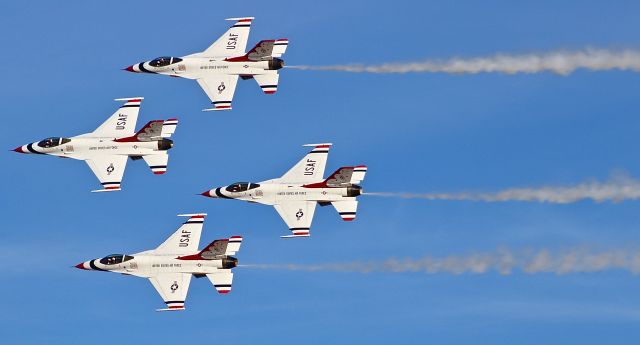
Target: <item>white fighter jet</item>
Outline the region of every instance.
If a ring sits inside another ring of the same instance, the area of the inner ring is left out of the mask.
[[[63,158],[71,158],[85,161],[99,180],[104,188],[93,192],[114,191],[119,191],[128,157],[134,160],[142,159],[147,163],[154,174],[162,174],[166,172],[168,160],[168,150],[173,147],[173,141],[168,139],[175,131],[178,122],[176,118],[165,120],[152,120],[136,133],[135,129],[142,97],[135,98],[124,98],[115,100],[125,102],[110,118],[92,132],[68,138],[60,137],[52,137],[36,142],[17,147],[12,151],[28,154],[42,154],[55,156]]]
[[[239,251],[242,241],[242,237],[238,236],[213,241],[202,250],[197,251],[206,214],[186,214],[178,216],[188,216],[189,218],[180,228],[157,248],[131,255],[121,254],[114,254],[98,259],[82,262],[74,267],[85,270],[106,271],[146,278],[148,278],[168,307],[157,311],[183,310],[192,275],[198,278],[207,277],[221,294],[225,294],[231,291],[233,276],[231,269],[237,266],[237,259],[233,256]]]
[[[279,77],[278,70],[284,67],[284,61],[279,58],[285,53],[288,43],[288,39],[265,40],[261,41],[247,53],[245,52],[253,16],[242,18],[229,18],[225,20],[236,21],[228,31],[204,51],[181,57],[161,57],[124,68],[129,72],[159,74],[196,80],[210,99],[214,107],[203,111],[216,110],[230,110],[238,78],[247,79],[255,79],[265,94],[274,94],[277,90]]]
[[[309,237],[311,225],[316,205],[325,206],[331,204],[345,221],[351,221],[355,219],[358,202],[355,198],[362,193],[362,187],[358,185],[365,177],[367,167],[363,165],[341,167],[326,179],[323,177],[329,150],[332,144],[328,143],[312,144],[303,145],[314,147],[311,151],[282,177],[257,183],[240,182],[206,191],[201,195],[213,198],[236,199],[273,206],[288,226],[293,235],[280,236],[284,238],[299,237]]]

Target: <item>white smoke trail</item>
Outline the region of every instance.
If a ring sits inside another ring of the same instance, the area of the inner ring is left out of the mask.
[[[441,73],[464,74],[491,73],[503,73],[507,74],[551,72],[566,76],[578,69],[585,69],[595,71],[611,70],[640,71],[640,51],[629,49],[615,51],[605,49],[587,48],[579,51],[558,51],[539,54],[525,54],[519,55],[497,54],[485,57],[459,58],[458,57],[442,60],[435,59],[416,62],[398,63],[386,63],[378,65],[363,65],[359,64],[345,65],[313,66],[288,66],[291,68],[304,70],[337,71],[361,73]]]
[[[500,249],[495,252],[439,257],[426,256],[419,259],[398,259],[392,258],[382,261],[371,261],[365,262],[359,261],[310,265],[298,264],[256,265],[245,265],[249,268],[316,272],[321,271],[366,273],[379,272],[399,273],[404,272],[420,272],[428,274],[444,273],[453,274],[480,274],[496,272],[505,276],[519,271],[526,274],[549,273],[560,275],[575,273],[592,273],[613,270],[625,271],[634,274],[640,274],[640,249],[630,250],[621,249],[605,251],[593,251],[583,248],[574,248],[555,252],[545,249],[535,251],[531,250],[524,250],[516,252],[506,249]]]
[[[640,199],[640,181],[626,175],[617,174],[604,182],[590,181],[567,187],[550,186],[535,188],[513,188],[495,192],[476,192],[442,193],[365,193],[365,195],[411,199],[444,200],[459,200],[493,202],[522,201],[540,202],[564,204],[585,200],[591,200],[597,202],[611,201],[618,202],[625,200],[635,200]]]

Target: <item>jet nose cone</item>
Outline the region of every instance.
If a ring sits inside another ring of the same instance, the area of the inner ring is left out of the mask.
[[[138,73],[134,70],[133,65],[132,65],[130,66],[129,66],[123,69],[124,70],[131,72]]]
[[[216,196],[211,194],[211,190],[207,190],[207,191],[201,193],[200,195],[207,197],[215,198]]]
[[[82,262],[83,263],[80,263],[74,266],[79,269],[88,270],[88,268],[86,268],[84,264],[86,263]]]
[[[12,150],[12,151],[20,153],[26,153],[23,149],[22,147],[24,146],[20,146],[16,148]]]

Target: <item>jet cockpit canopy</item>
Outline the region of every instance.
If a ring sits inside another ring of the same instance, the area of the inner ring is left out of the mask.
[[[255,183],[243,182],[237,182],[230,185],[226,188],[226,191],[231,192],[243,192],[252,189],[260,187],[260,185]]]
[[[171,64],[181,62],[182,60],[181,58],[173,57],[159,57],[149,62],[149,65],[153,67],[162,67],[167,66]]]
[[[103,258],[98,261],[102,264],[107,265],[121,264],[119,263],[125,262],[134,258],[135,257],[127,255],[119,254],[112,254]]]
[[[52,137],[41,140],[37,145],[40,147],[45,148],[47,148],[53,147],[70,142],[71,140],[67,138],[55,137]]]

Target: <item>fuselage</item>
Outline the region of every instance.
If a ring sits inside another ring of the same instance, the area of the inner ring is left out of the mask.
[[[228,75],[249,76],[273,73],[272,71],[277,70],[283,67],[284,63],[281,59],[275,58],[262,61],[251,61],[243,57],[231,58],[201,57],[186,56],[184,57],[164,57],[140,63],[127,67],[126,70],[133,72],[159,74],[190,79],[195,79],[204,78],[208,75]]]
[[[319,183],[313,184],[293,184],[281,183],[276,180],[270,180],[257,183],[251,183],[239,182],[228,186],[215,188],[203,193],[203,195],[215,198],[222,198],[235,199],[270,205],[275,205],[283,201],[315,201],[321,203],[352,199],[361,194],[361,187],[356,185],[352,185],[345,187],[327,187],[319,186]]]
[[[190,255],[159,255],[148,252],[143,252],[131,255],[115,254],[102,258],[86,261],[75,266],[78,268],[87,270],[106,271],[142,277],[150,277],[165,273],[190,273],[196,275],[210,274],[215,272],[220,269],[229,269],[237,266],[237,258],[229,256],[223,256],[219,258],[207,260],[199,258],[197,252]]]
[[[112,155],[143,156],[167,150],[173,146],[173,142],[168,139],[145,141],[136,141],[126,138],[121,139],[101,137],[92,137],[88,135],[67,138],[53,137],[19,147],[13,150],[21,153],[44,154],[67,158],[81,159],[82,160],[104,154]]]

